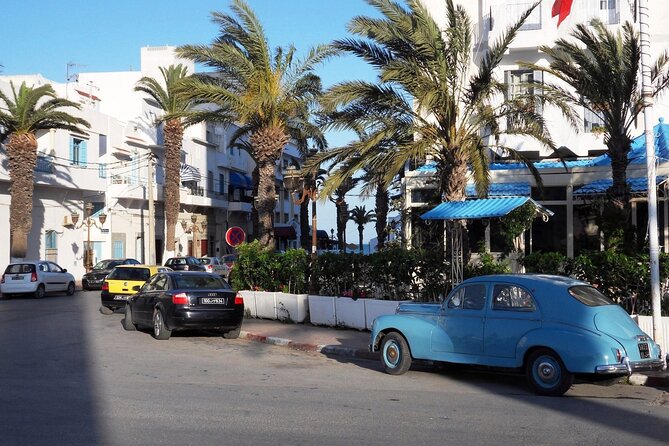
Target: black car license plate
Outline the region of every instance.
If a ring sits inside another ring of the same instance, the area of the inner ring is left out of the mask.
[[[225,304],[227,303],[227,299],[225,298],[202,298],[201,301],[202,304]]]
[[[128,299],[130,297],[126,295],[115,295],[113,299],[116,300],[124,300],[124,301]]]
[[[650,357],[650,353],[648,343],[639,343],[638,346],[640,354],[641,359],[651,358]]]

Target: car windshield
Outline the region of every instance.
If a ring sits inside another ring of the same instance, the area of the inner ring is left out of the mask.
[[[150,270],[145,268],[115,268],[112,272],[108,277],[108,279],[113,280],[140,281],[145,281],[149,279],[150,275]]]
[[[219,277],[211,275],[181,275],[173,278],[175,287],[177,289],[190,289],[194,290],[203,289],[228,289],[229,287],[225,281]]]
[[[585,305],[593,307],[596,306],[612,305],[615,303],[612,301],[595,288],[591,286],[583,285],[569,287],[569,294]]]
[[[123,263],[119,260],[104,260],[99,262],[93,267],[93,270],[104,270],[113,268]]]

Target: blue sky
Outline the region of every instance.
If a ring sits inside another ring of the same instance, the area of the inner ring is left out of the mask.
[[[211,11],[229,11],[229,1],[195,0],[105,0],[24,0],[3,2],[3,22],[0,28],[0,62],[4,75],[40,73],[50,80],[65,82],[68,63],[76,64],[73,71],[90,72],[123,71],[140,68],[140,48],[144,46],[177,45],[196,43],[210,43],[217,34],[217,28],[211,21]],[[313,46],[347,36],[346,25],[355,15],[374,15],[375,11],[362,0],[246,0],[261,20],[272,47],[294,44],[300,53]],[[333,59],[318,69],[325,86],[347,79],[373,79],[374,73],[367,65],[349,56]],[[336,228],[334,206],[330,203],[319,207],[319,229]],[[356,242],[358,237],[353,222],[348,222],[347,241]],[[340,145],[347,141],[344,135],[329,135],[330,145]],[[362,202],[351,196],[350,207],[361,204],[372,210],[373,200]],[[375,236],[373,224],[366,226],[364,241]]]

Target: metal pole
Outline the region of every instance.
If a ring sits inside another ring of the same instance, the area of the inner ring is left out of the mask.
[[[314,192],[311,197],[312,199],[312,251],[311,255],[312,257],[312,261],[315,261],[317,257],[317,212],[316,197]]]
[[[155,239],[155,211],[153,179],[154,160],[152,152],[151,154],[150,152],[148,162],[148,201],[149,212],[148,245],[148,263],[152,265],[156,264]]]
[[[84,207],[87,214],[86,218],[87,232],[86,260],[85,268],[87,272],[90,272],[92,268],[91,249],[91,240],[90,236],[91,224],[91,212],[89,208],[88,204]]]
[[[656,170],[656,160],[652,118],[653,99],[652,94],[650,59],[650,40],[648,0],[638,0],[639,10],[640,38],[642,77],[642,91],[644,111],[644,116],[648,194],[648,211],[650,270],[651,300],[653,331],[653,340],[665,349],[661,324],[661,307],[659,265],[659,255],[657,217]]]

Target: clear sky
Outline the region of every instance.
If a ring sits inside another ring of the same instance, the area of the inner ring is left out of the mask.
[[[140,65],[140,47],[147,46],[174,45],[211,42],[217,34],[217,28],[211,21],[211,11],[229,11],[229,0],[57,0],[2,0],[2,24],[0,28],[0,63],[4,75],[40,73],[50,80],[65,82],[68,63],[74,64],[70,71],[90,72],[122,71],[138,69]],[[356,15],[375,15],[375,11],[363,0],[246,0],[263,24],[271,47],[294,44],[300,53],[313,46],[347,36],[346,25]],[[349,56],[332,59],[317,70],[325,86],[347,79],[373,79],[374,73],[367,65]],[[319,207],[319,229],[336,229],[334,204],[329,203]],[[347,227],[347,242],[358,242],[357,230],[351,221]],[[373,209],[373,199],[361,203],[356,197],[350,197],[348,206],[365,205],[368,210]],[[329,144],[334,146],[346,143],[343,135],[329,135]],[[375,237],[374,224],[370,224],[365,228],[364,242]]]

